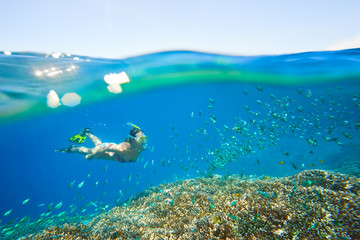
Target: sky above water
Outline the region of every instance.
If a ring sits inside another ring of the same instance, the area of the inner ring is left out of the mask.
[[[68,53],[101,57],[122,58],[154,52],[172,50],[191,50],[239,55],[277,54],[310,51],[331,50],[360,47],[360,38],[359,17],[360,1],[354,0],[343,1],[309,0],[298,1],[278,0],[271,1],[265,0],[252,1],[238,0],[213,1],[209,0],[188,0],[176,1],[160,0],[156,1],[140,0],[133,1],[89,0],[68,0],[56,1],[34,0],[1,1],[0,28],[0,51],[68,52]]]

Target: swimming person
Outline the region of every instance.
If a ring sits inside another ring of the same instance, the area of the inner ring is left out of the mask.
[[[104,143],[97,137],[91,132],[90,128],[86,128],[80,133],[71,138],[70,141],[78,143],[83,143],[88,136],[92,140],[95,146],[94,148],[88,148],[81,146],[72,145],[67,148],[63,149],[55,150],[56,152],[79,153],[85,155],[86,160],[98,159],[111,160],[124,163],[127,162],[135,162],[139,156],[141,152],[145,150],[146,148],[147,137],[139,127],[133,124],[127,123],[134,128],[130,132],[130,136],[123,142],[119,144],[113,143]]]

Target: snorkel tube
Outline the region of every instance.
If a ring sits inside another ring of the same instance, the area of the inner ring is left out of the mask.
[[[128,125],[135,128],[140,129],[138,130],[142,131],[141,128],[134,124],[130,122],[128,122],[127,125]]]

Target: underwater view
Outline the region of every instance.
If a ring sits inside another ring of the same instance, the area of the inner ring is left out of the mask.
[[[0,127],[1,139],[0,184],[0,239],[360,239],[360,49],[259,56],[236,56],[187,51],[160,52],[123,59],[108,59],[62,53],[0,52]]]

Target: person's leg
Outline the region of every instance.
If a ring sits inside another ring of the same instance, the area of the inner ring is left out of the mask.
[[[77,147],[74,145],[72,145],[73,147],[69,149],[69,152],[74,153],[79,153],[85,155],[92,154],[94,150],[93,148],[88,148],[81,146]]]
[[[92,140],[95,146],[100,146],[102,143],[102,141],[97,137],[90,132],[88,132],[86,133],[88,137]]]
[[[91,148],[87,148],[82,146],[78,147],[74,146],[76,145],[72,145],[66,149],[66,152],[71,153],[79,153],[87,156],[84,157],[88,160],[89,160],[93,159],[97,154],[97,150],[99,149],[99,147]]]

